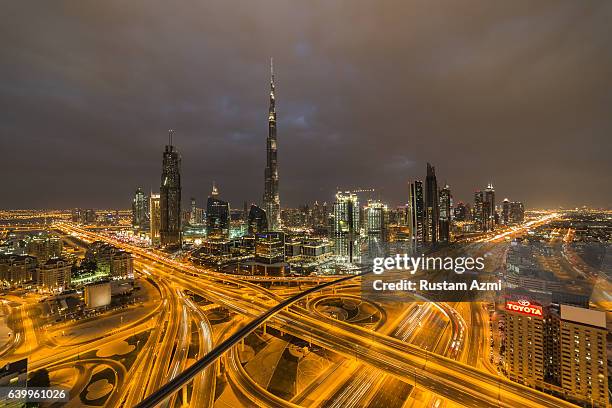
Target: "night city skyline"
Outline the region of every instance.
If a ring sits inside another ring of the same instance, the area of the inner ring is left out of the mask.
[[[611,55],[610,5],[602,3],[550,5],[474,5],[439,9],[427,5],[382,7],[289,7],[271,2],[261,6],[192,5],[174,8],[170,16],[162,6],[104,4],[44,10],[36,4],[37,14],[23,2],[8,4],[2,39],[7,62],[0,67],[3,82],[0,102],[3,112],[1,148],[9,153],[1,166],[9,175],[4,186],[15,193],[2,198],[2,208],[126,208],[135,187],[157,191],[160,158],[168,128],[176,129],[175,144],[182,157],[183,205],[191,196],[204,203],[214,180],[233,208],[261,200],[267,118],[269,57],[274,56],[276,66],[280,192],[283,207],[293,207],[316,200],[332,202],[336,189],[375,188],[377,197],[391,205],[406,203],[408,181],[425,178],[425,162],[435,164],[440,184],[449,183],[456,199],[471,203],[473,192],[492,182],[500,196],[524,201],[528,208],[581,206],[609,207],[612,194],[605,186],[612,167],[609,158],[612,125],[609,119]],[[214,20],[221,15],[236,23],[227,25]],[[19,18],[29,18],[33,24],[18,24]],[[419,20],[425,16],[433,18],[426,24]]]
[[[612,164],[612,3],[564,1],[397,1],[331,0],[298,3],[276,0],[94,1],[23,2],[4,2],[0,24],[0,350],[0,407],[167,408],[610,408],[612,404]]]

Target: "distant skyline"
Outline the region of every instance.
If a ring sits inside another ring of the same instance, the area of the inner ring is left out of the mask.
[[[527,208],[588,206],[612,208],[610,183],[612,142],[612,3],[563,1],[497,2],[371,2],[193,1],[174,3],[131,1],[45,3],[24,1],[4,3],[0,27],[0,171],[3,179],[0,208],[129,208],[136,187],[159,192],[163,152],[169,128],[175,129],[174,143],[182,156],[183,207],[194,197],[202,208],[215,180],[221,195],[235,208],[242,208],[243,201],[261,203],[264,186],[269,87],[269,57],[274,57],[278,127],[279,198],[284,208],[318,200],[332,202],[336,189],[375,188],[380,199],[394,206],[408,201],[408,180],[425,179],[426,161],[434,164],[439,186],[450,185],[455,201],[473,202],[473,192],[493,182],[498,202],[506,198],[525,202]]]

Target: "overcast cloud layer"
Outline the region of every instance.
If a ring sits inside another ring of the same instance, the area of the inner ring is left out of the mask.
[[[276,73],[281,204],[289,207],[317,199],[331,201],[336,188],[376,188],[379,196],[393,206],[406,201],[408,179],[423,178],[427,160],[436,166],[439,186],[448,181],[457,200],[472,200],[473,191],[493,181],[499,197],[525,201],[527,207],[588,205],[610,207],[612,196],[610,185],[612,141],[612,3],[608,1],[481,1],[418,2],[352,1],[178,1],[50,1],[3,1],[0,19],[0,166],[2,181],[0,208],[128,207],[134,188],[159,189],[161,156],[169,128],[176,129],[175,142],[183,157],[183,203],[193,195],[202,203],[214,180],[233,207],[262,200],[269,82],[269,56],[274,56]]]

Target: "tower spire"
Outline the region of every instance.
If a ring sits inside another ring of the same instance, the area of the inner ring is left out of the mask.
[[[173,141],[173,137],[174,131],[173,129],[169,129],[169,135],[168,133],[169,142],[169,146],[172,146]]]

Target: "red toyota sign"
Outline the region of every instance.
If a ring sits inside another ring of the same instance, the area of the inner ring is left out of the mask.
[[[511,311],[521,313],[527,315],[541,317],[542,315],[542,306],[533,304],[527,300],[519,300],[517,301],[506,301],[505,309]]]

